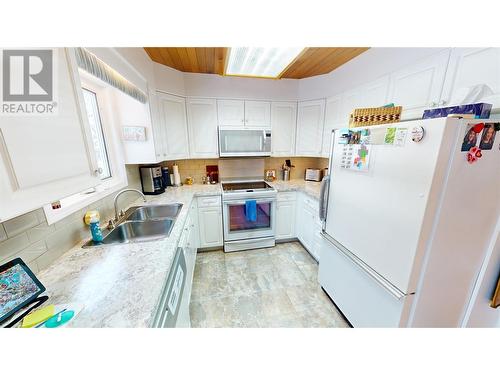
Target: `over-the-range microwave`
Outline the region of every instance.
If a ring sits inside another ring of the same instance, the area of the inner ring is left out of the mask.
[[[226,127],[218,127],[219,153],[219,157],[246,157],[267,156],[271,156],[271,130],[263,128]]]

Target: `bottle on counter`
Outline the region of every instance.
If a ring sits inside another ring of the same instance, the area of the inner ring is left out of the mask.
[[[103,235],[100,226],[100,216],[98,212],[99,211],[90,211],[86,213],[85,217],[85,221],[90,227],[90,228],[92,239],[94,243],[99,243],[103,241]]]

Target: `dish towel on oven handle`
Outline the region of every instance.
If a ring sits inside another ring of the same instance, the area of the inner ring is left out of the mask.
[[[256,200],[246,200],[245,203],[245,217],[247,221],[251,222],[255,222],[257,219],[257,204]]]

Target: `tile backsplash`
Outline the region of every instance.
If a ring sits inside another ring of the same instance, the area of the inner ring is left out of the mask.
[[[84,224],[83,219],[85,212],[91,209],[99,210],[101,217],[101,222],[105,222],[114,216],[113,202],[115,193],[105,197],[51,225],[48,225],[42,208],[33,211],[4,222],[0,224],[0,265],[14,258],[21,257],[35,273],[40,271],[49,266],[53,261],[82,240],[90,237],[89,227]],[[140,189],[140,181],[137,166],[127,166],[128,187]],[[138,198],[137,196],[124,194],[120,199],[122,206],[128,205]]]
[[[175,162],[179,167],[179,171],[182,183],[188,177],[193,177],[195,183],[202,183],[202,177],[206,175],[205,165],[219,165],[219,169],[222,159],[187,159],[185,160],[176,160]],[[293,179],[302,179],[306,168],[324,168],[328,166],[328,158],[302,157],[295,157],[293,158],[289,158],[295,167],[292,168],[291,177]],[[264,162],[264,169],[276,169],[277,176],[279,179],[281,166],[284,164],[286,157],[271,157],[262,159]],[[168,166],[170,170],[174,163],[174,161],[167,161],[162,163],[163,166]],[[239,160],[243,162],[246,160],[253,160],[251,159],[230,159],[235,161]]]

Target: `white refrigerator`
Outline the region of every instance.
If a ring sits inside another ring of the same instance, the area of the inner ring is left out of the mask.
[[[487,248],[493,236],[500,209],[500,138],[499,125],[492,120],[472,120],[439,118],[345,130],[334,130],[332,135],[329,178],[323,180],[320,204],[320,216],[323,220],[322,242],[319,269],[319,279],[321,286],[354,327],[455,327],[460,326]]]

